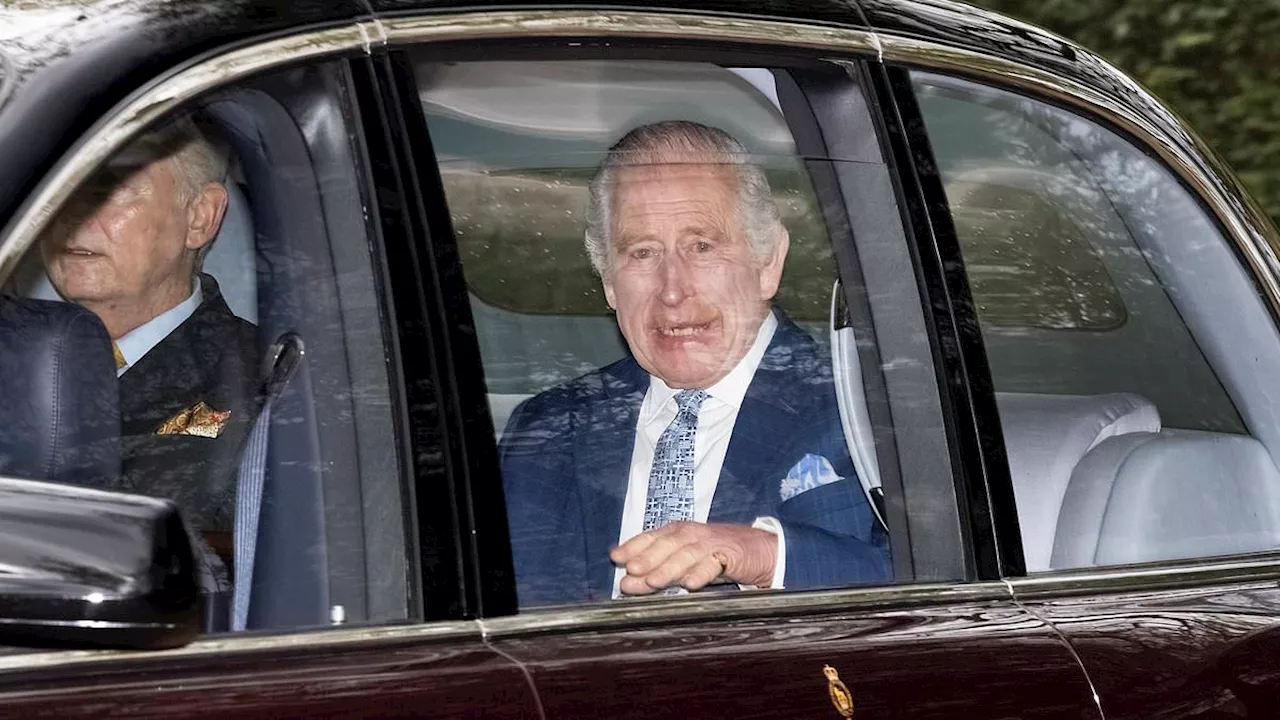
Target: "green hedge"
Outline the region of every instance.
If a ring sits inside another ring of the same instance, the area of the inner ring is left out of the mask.
[[[1189,123],[1231,167],[1276,222],[1280,225],[1280,0],[968,0],[974,4],[1040,25],[1092,49],[1135,77]]]

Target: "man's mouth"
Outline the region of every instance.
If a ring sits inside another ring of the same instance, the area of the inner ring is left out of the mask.
[[[92,251],[80,248],[68,248],[63,251],[66,254],[76,256],[87,257],[96,256],[100,254]]]
[[[658,333],[664,337],[675,338],[684,338],[695,337],[704,334],[712,328],[713,322],[710,321],[705,323],[691,323],[668,325],[664,325],[657,328]]]

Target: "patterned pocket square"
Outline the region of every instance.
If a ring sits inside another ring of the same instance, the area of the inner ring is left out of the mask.
[[[841,479],[827,459],[821,455],[806,454],[789,472],[786,478],[781,481],[780,490],[781,501],[786,501],[807,491],[823,485],[835,482]]]
[[[158,435],[185,435],[196,436],[214,439],[220,435],[231,415],[231,411],[216,411],[202,400],[191,407],[183,410],[166,420],[154,432]]]

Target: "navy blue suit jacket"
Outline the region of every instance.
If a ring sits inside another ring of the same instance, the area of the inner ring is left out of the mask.
[[[803,589],[886,582],[891,578],[887,538],[876,521],[858,481],[842,434],[829,361],[808,335],[778,311],[779,326],[751,382],[738,415],[707,521],[750,525],[757,517],[770,516],[781,521],[786,541],[786,589]],[[514,410],[501,441],[500,451],[519,600],[522,607],[610,599],[615,572],[607,553],[618,541],[639,411],[650,382],[648,373],[630,357],[533,396]],[[781,483],[807,454],[824,457],[841,478],[782,500]]]

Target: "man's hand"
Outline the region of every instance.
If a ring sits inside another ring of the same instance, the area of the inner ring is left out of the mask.
[[[672,586],[679,586],[689,590],[697,590],[719,579],[745,585],[768,587],[772,581],[777,550],[777,536],[764,530],[734,524],[706,524],[694,522],[675,522],[636,536],[611,551],[610,556],[614,564],[626,569],[626,576],[621,580],[620,589],[623,594],[647,594]]]

